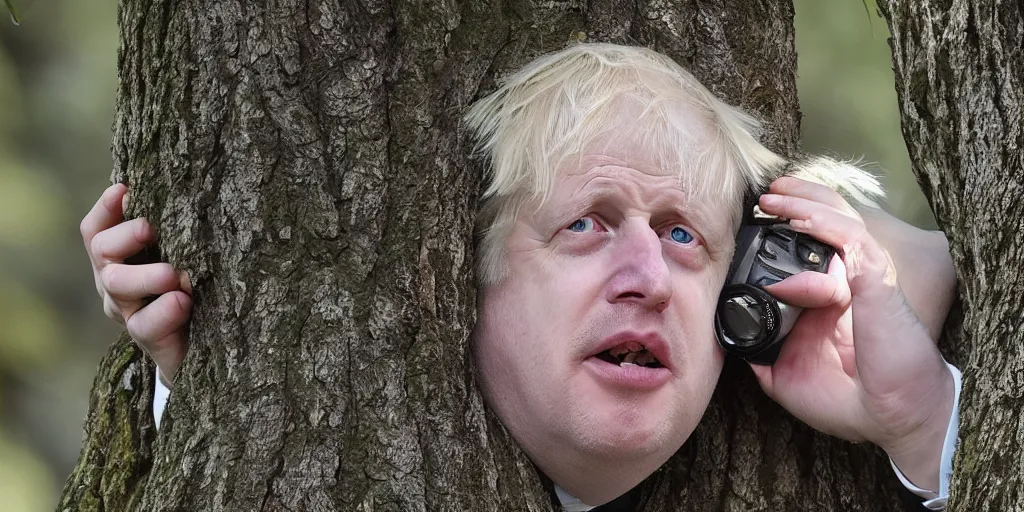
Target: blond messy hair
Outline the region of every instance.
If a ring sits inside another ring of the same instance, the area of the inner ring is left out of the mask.
[[[760,125],[754,117],[719,100],[694,77],[668,57],[648,49],[607,44],[579,44],[536,59],[506,79],[498,89],[470,107],[464,119],[477,144],[476,152],[487,160],[486,186],[479,211],[478,277],[483,285],[500,281],[506,274],[504,243],[522,207],[529,202],[543,203],[552,191],[559,171],[571,156],[581,156],[585,148],[623,133],[632,133],[641,147],[653,149],[655,160],[662,169],[676,169],[682,189],[693,199],[713,196],[734,205],[736,221],[740,217],[743,194],[759,190],[779,174],[785,160],[759,143]],[[615,118],[625,102],[639,108],[641,113],[625,128]],[[695,114],[706,130],[698,142],[691,119]],[[696,161],[691,156],[695,148],[699,152]]]

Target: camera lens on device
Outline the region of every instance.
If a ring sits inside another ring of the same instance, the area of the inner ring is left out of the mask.
[[[725,287],[720,297],[715,319],[715,329],[720,345],[726,350],[749,361],[761,364],[770,364],[777,355],[781,345],[777,343],[780,337],[782,314],[779,303],[762,289],[748,284],[732,284]]]
[[[773,365],[781,353],[783,341],[792,328],[800,314],[801,309],[777,300],[765,291],[764,287],[781,281],[792,275],[805,271],[827,272],[828,265],[835,252],[830,246],[805,234],[795,232],[784,222],[759,222],[755,219],[747,219],[737,234],[736,248],[726,282],[720,295],[714,320],[715,334],[722,349],[731,355],[739,357],[753,364]]]
[[[756,342],[763,332],[762,320],[763,316],[762,307],[754,297],[744,295],[726,298],[720,310],[722,328],[725,332],[725,335],[741,345],[748,346]]]

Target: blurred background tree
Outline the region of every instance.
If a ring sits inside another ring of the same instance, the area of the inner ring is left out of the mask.
[[[4,509],[28,512],[52,510],[62,484],[77,458],[91,380],[103,351],[120,328],[103,315],[78,232],[78,223],[107,185],[111,163],[109,147],[116,79],[116,1],[16,0],[22,26],[16,27],[3,15],[0,20],[0,319],[0,500]],[[804,149],[862,161],[882,177],[889,194],[890,209],[898,216],[921,227],[935,227],[931,214],[913,178],[900,129],[885,25],[870,1],[867,10],[861,0],[796,0],[796,27],[800,69],[798,82],[802,111]]]

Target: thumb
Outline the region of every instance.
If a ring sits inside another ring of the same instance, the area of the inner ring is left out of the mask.
[[[769,397],[774,399],[774,385],[772,371],[772,366],[748,363],[762,389]]]
[[[764,289],[777,299],[791,305],[807,309],[838,305],[847,305],[851,299],[851,293],[846,278],[845,267],[841,259],[837,256],[832,261],[829,267],[828,274],[812,271],[805,271],[791,276],[777,283],[763,287]]]

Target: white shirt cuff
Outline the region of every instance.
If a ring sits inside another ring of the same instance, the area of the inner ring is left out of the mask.
[[[951,415],[947,429],[942,452],[939,471],[939,490],[933,491],[919,488],[909,481],[890,458],[890,463],[900,481],[909,491],[926,500],[922,504],[926,509],[940,511],[945,509],[949,493],[949,485],[952,475],[952,463],[958,437],[958,425],[959,421],[958,410],[962,381],[961,372],[953,366],[947,363],[954,380],[954,401]]]
[[[155,386],[153,404],[153,415],[156,428],[159,429],[163,412],[169,399],[170,391],[163,383],[160,378],[159,369],[157,369],[155,376]]]

